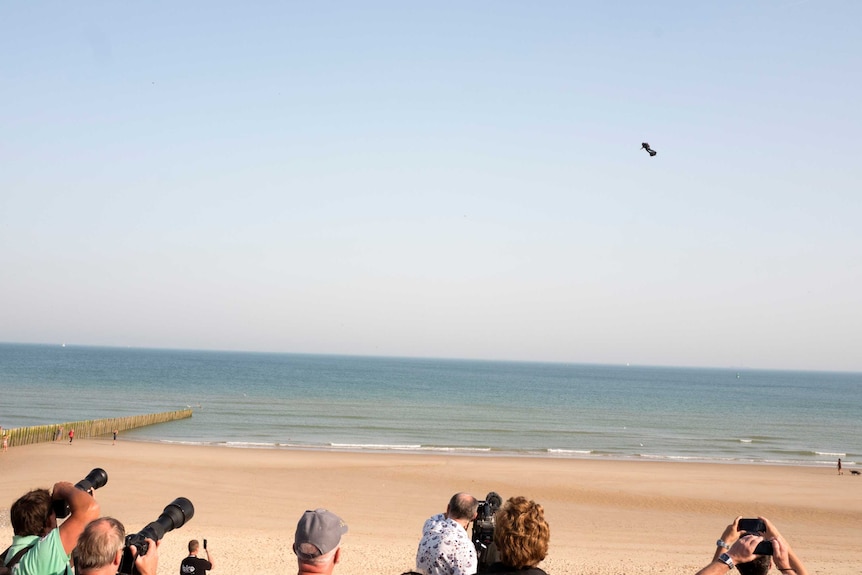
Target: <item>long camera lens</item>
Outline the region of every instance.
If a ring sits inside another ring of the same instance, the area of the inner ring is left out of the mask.
[[[75,487],[83,491],[89,492],[100,488],[107,484],[108,478],[107,474],[102,468],[94,468],[86,477],[75,484]],[[55,514],[57,518],[64,518],[70,515],[71,511],[67,501],[65,500],[54,500],[52,504]]]
[[[183,497],[179,497],[165,507],[163,512],[156,521],[150,523],[138,534],[144,539],[148,538],[158,541],[167,533],[174,529],[181,527],[194,516],[194,507],[190,500]],[[139,554],[142,555],[147,552],[142,550]]]
[[[150,523],[139,532],[135,534],[127,535],[125,542],[125,547],[118,574],[129,575],[135,573],[134,564],[134,559],[129,548],[133,545],[136,547],[138,556],[146,555],[148,548],[147,538],[157,542],[167,533],[182,526],[194,516],[194,506],[188,498],[178,497],[164,508],[163,512],[155,521]]]

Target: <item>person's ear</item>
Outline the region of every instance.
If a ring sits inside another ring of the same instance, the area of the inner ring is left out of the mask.
[[[340,559],[341,551],[341,547],[338,547],[335,552],[334,558],[334,562],[335,564],[339,563]]]
[[[112,565],[119,567],[120,564],[123,556],[124,551],[125,550],[121,548],[116,552]]]

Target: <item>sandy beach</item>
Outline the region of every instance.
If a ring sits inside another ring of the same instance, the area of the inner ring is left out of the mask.
[[[29,488],[48,487],[58,480],[78,481],[96,466],[107,470],[109,483],[96,493],[104,515],[116,516],[130,532],[139,531],[179,495],[192,500],[196,516],[184,526],[165,535],[160,550],[160,574],[175,574],[189,538],[207,538],[216,564],[215,573],[292,573],[297,569],[291,546],[295,522],[306,508],[325,507],[340,515],[350,525],[338,574],[398,574],[411,568],[424,519],[443,510],[450,495],[465,490],[482,499],[491,490],[505,497],[522,494],[543,504],[551,529],[551,550],[542,567],[551,574],[693,573],[711,559],[716,538],[735,516],[767,516],[779,527],[813,574],[856,575],[862,562],[862,476],[838,475],[833,468],[428,455],[318,452],[167,445],[119,441],[113,446],[109,438],[18,447],[0,455],[0,537],[10,542],[9,505]]]

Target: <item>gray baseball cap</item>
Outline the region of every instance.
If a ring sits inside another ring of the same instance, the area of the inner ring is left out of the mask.
[[[330,552],[339,546],[342,535],[348,531],[348,527],[342,519],[330,511],[323,509],[317,509],[313,511],[306,511],[298,522],[295,535],[294,552],[300,559],[310,560]],[[311,544],[317,549],[317,553],[305,553],[299,550],[302,544]]]

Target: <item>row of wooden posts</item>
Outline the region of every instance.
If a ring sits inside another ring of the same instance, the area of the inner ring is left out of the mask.
[[[192,417],[192,408],[181,410],[124,417],[79,421],[37,426],[7,429],[2,430],[10,447],[58,440],[58,430],[62,430],[62,436],[68,438],[69,430],[74,430],[74,438],[96,437],[109,435],[115,430],[120,431]]]

